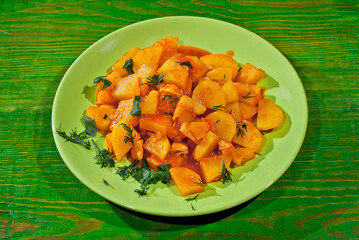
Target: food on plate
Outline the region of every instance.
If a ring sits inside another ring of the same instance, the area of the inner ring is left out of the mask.
[[[146,48],[133,47],[114,64],[106,76],[97,77],[94,82],[97,86],[96,95],[96,105],[88,107],[86,116],[94,120],[98,132],[105,136],[104,147],[110,156],[120,163],[125,157],[133,163],[129,166],[121,166],[118,171],[124,180],[130,175],[136,179],[135,174],[142,170],[150,173],[151,177],[138,180],[141,184],[142,189],[137,191],[141,196],[146,194],[148,185],[160,181],[166,184],[171,178],[181,196],[204,192],[206,184],[220,180],[224,183],[232,181],[230,169],[236,166],[240,166],[253,159],[261,151],[264,142],[263,131],[271,131],[279,126],[283,120],[283,111],[272,101],[265,98],[263,89],[256,83],[266,75],[263,71],[250,63],[246,63],[241,67],[233,57],[233,51],[226,54],[213,53],[195,46],[178,45],[178,37],[167,37]]]

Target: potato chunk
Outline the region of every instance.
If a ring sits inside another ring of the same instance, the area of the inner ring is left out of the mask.
[[[195,101],[191,98],[185,95],[183,95],[180,99],[178,103],[174,113],[173,118],[174,119],[178,118],[182,113],[186,111],[195,114],[193,115],[198,115],[202,114],[206,111],[206,107],[199,103]]]
[[[238,63],[230,56],[223,54],[209,54],[211,55],[206,55],[200,58],[200,60],[206,64],[209,68],[210,69],[212,69],[220,67],[228,67],[232,68],[232,80],[237,76],[238,72]]]
[[[204,187],[197,184],[195,183],[199,183],[202,181],[200,175],[190,169],[183,167],[174,167],[176,168],[172,168],[169,170],[171,177],[172,181],[174,182],[181,196],[184,196],[192,194],[199,193],[204,191]]]
[[[129,121],[126,119],[122,119],[113,129],[111,136],[111,140],[114,152],[118,161],[121,161],[125,155],[126,155],[134,145],[130,142],[125,142],[126,136],[127,138],[129,134],[130,133],[126,130],[124,125],[129,126],[132,131],[132,136],[134,137],[134,141],[140,140],[140,136],[136,131],[131,125]]]
[[[136,74],[138,70],[139,70],[142,65],[146,65],[152,69],[157,70],[161,56],[162,56],[163,47],[159,45],[155,45],[157,46],[150,46],[143,49],[140,49],[137,53],[133,58],[133,69]]]
[[[190,83],[189,78],[188,68],[185,66],[181,66],[175,59],[176,54],[175,56],[167,60],[158,70],[158,74],[164,74],[163,81],[166,83],[170,84],[174,84],[181,88],[181,89],[186,90],[188,87]]]
[[[243,134],[236,134],[233,140],[233,142],[239,145],[244,147],[253,149],[256,153],[260,153],[261,150],[263,145],[264,139],[263,135],[262,134],[253,123],[245,120],[243,120],[243,125],[244,123],[246,127],[244,127],[239,124],[239,126],[243,132],[241,133]]]
[[[217,181],[222,177],[223,163],[224,162],[225,167],[228,169],[232,160],[231,155],[218,155],[214,156],[208,157],[201,159],[200,164],[200,166],[203,178],[204,178],[204,182],[208,183]]]
[[[231,142],[236,132],[236,122],[232,116],[231,114],[223,112],[224,111],[216,111],[214,112],[209,114],[205,117],[215,123],[215,134],[222,139],[228,142]]]
[[[86,115],[92,119],[94,119],[96,123],[96,128],[100,131],[101,131],[105,132],[109,130],[109,127],[111,123],[111,119],[112,115],[116,112],[116,109],[104,108],[99,107],[95,106],[91,106],[87,109],[86,114]]]
[[[159,91],[152,90],[143,100],[140,104],[139,102],[139,106],[141,110],[141,114],[145,115],[146,114],[155,114],[157,111],[158,92]]]
[[[273,102],[269,99],[261,99],[258,104],[257,128],[262,131],[270,130],[279,126],[283,119],[283,113],[281,109]]]
[[[253,149],[247,148],[235,148],[231,153],[233,163],[237,165],[238,166],[243,165],[247,162],[255,158],[255,153]]]
[[[203,158],[208,156],[214,151],[217,146],[217,144],[220,139],[217,135],[210,131],[209,131],[199,144],[196,147],[193,152],[193,155],[196,160],[199,161]]]
[[[124,65],[127,60],[131,59],[137,54],[140,49],[137,47],[133,47],[124,55],[112,66],[112,70],[118,73],[120,77],[125,77],[127,74],[127,70],[123,68]]]
[[[165,135],[160,138],[161,139],[157,139],[155,135],[152,135],[145,141],[144,146],[143,146],[145,150],[162,160],[165,158],[171,147],[171,146],[168,139]]]
[[[116,85],[112,91],[112,93],[113,97],[120,101],[129,99],[133,98],[138,95],[140,95],[140,90],[138,81],[138,77],[136,74],[132,74],[120,79],[116,82]]]
[[[237,77],[237,81],[243,83],[255,84],[261,79],[265,76],[265,74],[262,70],[257,68],[250,63],[246,63],[241,69]]]
[[[210,80],[202,80],[204,81],[200,81],[193,91],[193,95],[192,98],[199,103],[203,104],[204,106],[208,108],[212,108],[215,106],[221,106],[225,107],[226,105],[226,101],[224,93],[222,89],[218,83]]]
[[[227,81],[222,87],[222,89],[224,93],[227,105],[228,104],[232,102],[237,101],[238,101],[239,98],[238,93],[234,84],[231,80],[229,81]]]

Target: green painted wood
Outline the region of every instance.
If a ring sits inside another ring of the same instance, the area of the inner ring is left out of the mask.
[[[40,1],[0,1],[0,93],[0,238],[11,239],[139,239],[154,238],[177,239],[198,239],[204,237],[211,239],[235,238],[264,239],[359,239],[359,161],[358,138],[359,88],[358,84],[359,62],[359,20],[358,1],[269,1],[205,0],[187,1],[57,1],[44,0]],[[309,111],[308,131],[302,149],[289,169],[274,185],[254,199],[233,209],[203,217],[172,219],[151,216],[130,212],[108,202],[85,187],[72,175],[59,156],[51,134],[51,107],[58,84],[71,63],[90,45],[105,35],[121,27],[146,19],[174,15],[190,15],[208,17],[223,20],[242,26],[266,39],[283,53],[294,66],[303,82],[308,99]]]

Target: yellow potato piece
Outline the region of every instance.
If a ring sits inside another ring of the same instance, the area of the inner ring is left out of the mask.
[[[260,99],[258,105],[258,106],[257,128],[262,131],[270,130],[279,126],[283,119],[283,113],[281,109],[273,102],[269,99]]]
[[[196,101],[204,105],[204,106],[208,108],[212,108],[215,106],[220,106],[225,107],[226,105],[226,101],[224,93],[222,89],[218,83],[210,80],[202,80],[204,81],[200,81],[193,91],[193,93],[192,98]]]
[[[215,123],[215,134],[222,139],[228,142],[231,142],[236,132],[236,122],[232,116],[231,114],[219,110],[214,112],[207,115],[206,118],[210,120]]]
[[[228,67],[232,68],[232,80],[237,76],[238,72],[238,63],[230,56],[223,54],[209,54],[211,55],[206,55],[201,57],[200,60],[206,64],[209,68],[210,69],[212,69],[220,67]]]

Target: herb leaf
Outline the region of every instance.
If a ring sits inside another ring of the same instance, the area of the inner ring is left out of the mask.
[[[177,101],[178,101],[180,100],[176,97],[172,95],[161,95],[163,96],[162,101],[163,101],[167,98],[171,99],[170,100],[170,103]]]
[[[95,137],[97,132],[96,124],[95,120],[91,118],[86,115],[81,118],[83,119],[85,128],[84,132],[88,135],[92,137]]]
[[[212,110],[223,110],[226,108],[224,106],[220,105],[216,105],[212,107]]]
[[[176,62],[180,64],[178,65],[185,66],[186,66],[193,70],[193,67],[191,63],[189,62],[191,61],[187,61],[183,62]]]
[[[88,136],[85,132],[82,132],[78,134],[76,128],[73,131],[72,129],[70,133],[68,136],[66,132],[61,130],[61,125],[56,131],[58,135],[65,139],[65,141],[67,141],[71,142],[75,144],[78,144],[86,148],[86,149],[90,149],[90,142],[87,140]]]
[[[224,185],[227,182],[233,181],[231,175],[232,175],[226,167],[224,162],[222,159],[222,165],[221,178]]]
[[[132,129],[130,124],[127,125],[123,123],[119,124],[123,126],[123,127],[127,132],[127,136],[125,136],[124,141],[126,143],[130,142],[130,144],[131,142],[133,146],[134,144],[134,140],[135,136],[133,134],[133,129]]]
[[[251,96],[249,95],[251,92],[252,91],[248,92],[248,94],[244,96],[241,97],[244,99],[253,98],[256,96]]]
[[[141,184],[141,188],[134,190],[140,197],[146,195],[148,191],[149,187],[148,185],[153,184],[157,184],[159,181],[165,184],[169,182],[170,178],[170,172],[169,174],[170,164],[162,164],[158,167],[158,171],[154,171],[150,169],[148,164],[146,160],[143,160],[141,167],[137,166],[138,161],[134,161],[131,165],[127,166],[123,166],[119,167],[116,173],[120,175],[124,181],[130,177],[134,178],[137,182]]]
[[[203,182],[200,178],[199,182],[193,182],[199,186],[205,186],[203,187],[208,186],[208,184]]]
[[[97,145],[92,138],[93,147],[94,146],[97,152],[97,154],[94,158],[97,160],[96,164],[98,164],[102,167],[100,168],[107,167],[114,167],[115,165],[115,163],[111,156],[111,153],[105,149],[99,149]]]
[[[142,85],[147,85],[149,86],[154,85],[158,86],[159,84],[163,82],[163,80],[164,74],[159,74],[161,75],[154,75],[151,77],[146,78],[149,80],[149,81],[145,83],[139,84]]]
[[[103,76],[98,76],[100,77],[96,77],[93,82],[94,84],[98,83],[103,82],[103,86],[101,90],[104,90],[112,84],[112,82],[104,78],[106,77]]]
[[[130,115],[135,116],[141,116],[141,110],[139,106],[139,103],[142,102],[142,97],[140,96],[135,96],[134,100],[133,101],[133,107],[130,113]]]
[[[241,135],[242,139],[245,134],[246,131],[247,133],[247,124],[246,124],[241,121],[241,123],[240,121],[237,125],[238,128],[237,135],[238,138],[240,134]]]
[[[174,114],[170,112],[164,112],[164,115],[171,116],[175,115]]]
[[[127,72],[127,74],[131,74],[134,73],[133,66],[133,61],[132,59],[128,59],[125,63],[123,67]]]
[[[197,201],[197,197],[200,195],[198,193],[195,197],[191,198],[188,198],[184,200],[187,202],[191,202],[191,204],[192,210],[196,210],[193,205],[193,201]]]

